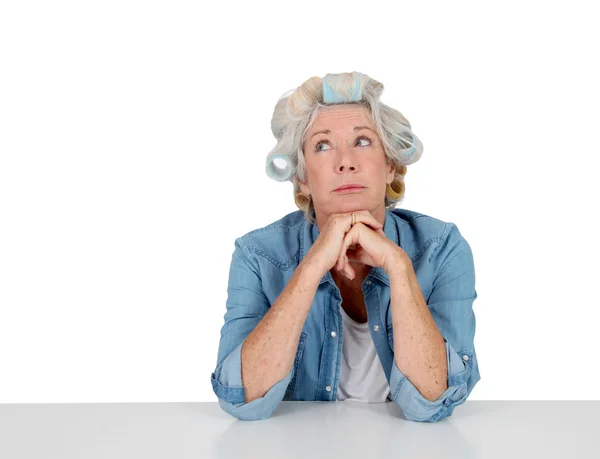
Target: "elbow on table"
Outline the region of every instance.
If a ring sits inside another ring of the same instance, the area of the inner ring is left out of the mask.
[[[447,390],[435,401],[431,401],[423,397],[413,385],[404,376],[393,399],[401,408],[406,419],[410,421],[433,423],[439,421],[452,415],[455,408],[465,402],[469,396],[477,382],[481,379],[478,371],[467,372],[468,380],[460,384],[449,386]]]
[[[234,417],[240,420],[247,421],[263,420],[269,418],[274,410],[274,408],[265,409],[266,407],[264,403],[262,406],[255,406],[248,408],[249,403],[239,404],[231,403],[219,397],[218,403],[222,410]]]
[[[278,382],[273,385],[264,395],[249,402],[245,402],[245,390],[243,386],[231,387],[223,384],[216,376],[214,372],[211,376],[211,381],[214,391],[218,398],[219,405],[225,412],[238,419],[246,421],[263,420],[270,418],[273,413],[283,399],[288,385],[293,375],[293,369],[288,375]]]
[[[219,405],[223,411],[240,420],[245,421],[251,421],[264,420],[270,418],[275,409],[277,408],[278,404],[273,405],[266,402],[262,399],[257,399],[247,403],[237,404],[232,403],[220,398],[218,400]]]
[[[453,403],[446,399],[443,404],[439,411],[433,415],[420,413],[412,413],[404,408],[403,411],[405,418],[409,421],[427,423],[432,423],[437,422],[452,415],[454,409],[459,403]]]
[[[436,422],[452,415],[455,407],[464,403],[481,377],[480,376],[478,366],[474,364],[475,360],[473,351],[463,350],[458,354],[449,342],[444,338],[446,345],[448,370],[449,374],[447,388],[436,400],[432,401],[424,397],[404,374],[400,371],[394,359],[390,376],[390,387],[396,388],[392,398],[401,408],[407,420],[421,422]]]

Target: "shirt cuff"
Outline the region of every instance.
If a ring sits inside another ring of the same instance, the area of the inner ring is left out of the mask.
[[[434,422],[450,415],[456,406],[464,402],[467,397],[467,381],[469,377],[471,367],[461,358],[448,341],[444,338],[446,351],[448,374],[448,388],[434,401],[427,400],[399,369],[394,358],[390,376],[390,388],[392,388],[392,399],[400,405],[406,418],[411,421]]]
[[[211,375],[211,382],[213,389],[219,400],[219,404],[224,411],[241,420],[256,420],[267,419],[277,407],[283,398],[287,388],[293,376],[294,368],[281,380],[273,385],[264,396],[245,404],[245,390],[242,385],[241,366],[241,356],[242,342],[230,353]]]

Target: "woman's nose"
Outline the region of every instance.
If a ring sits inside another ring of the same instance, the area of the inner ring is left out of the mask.
[[[337,159],[339,163],[338,169],[341,173],[347,169],[353,171],[357,170],[355,164],[356,160],[355,156],[352,151],[348,148],[344,146],[340,146],[338,149],[338,155]]]

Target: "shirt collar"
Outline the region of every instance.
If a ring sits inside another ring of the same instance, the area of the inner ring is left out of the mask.
[[[319,229],[316,223],[312,224],[305,219],[300,240],[300,247],[299,264],[303,260],[310,249],[319,236]],[[385,209],[384,233],[389,240],[393,241],[396,245],[400,246],[400,230],[399,226],[392,211]],[[377,278],[389,286],[390,282],[389,277],[383,269],[378,267],[372,267],[365,281],[371,277]],[[325,282],[329,282],[336,285],[329,271],[320,280],[319,285]],[[314,218],[314,210],[313,215]]]

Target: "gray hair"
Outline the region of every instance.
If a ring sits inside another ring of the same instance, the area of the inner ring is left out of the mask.
[[[306,170],[303,150],[306,133],[314,122],[319,112],[333,105],[344,104],[358,104],[368,108],[374,125],[382,142],[387,160],[396,164],[396,172],[393,182],[386,187],[385,208],[393,208],[403,200],[405,192],[404,176],[407,170],[406,166],[419,160],[423,152],[423,145],[416,135],[412,132],[410,123],[400,112],[378,101],[384,88],[383,84],[360,72],[328,74],[323,78],[311,77],[296,89],[283,94],[276,104],[271,122],[271,129],[277,141],[276,146],[267,154],[265,171],[269,177],[277,181],[291,181],[293,185],[294,200],[299,209],[304,211],[306,220],[314,224],[314,205],[311,198],[301,194],[298,179],[306,184]],[[276,165],[275,161],[283,161],[285,165],[282,169]]]

